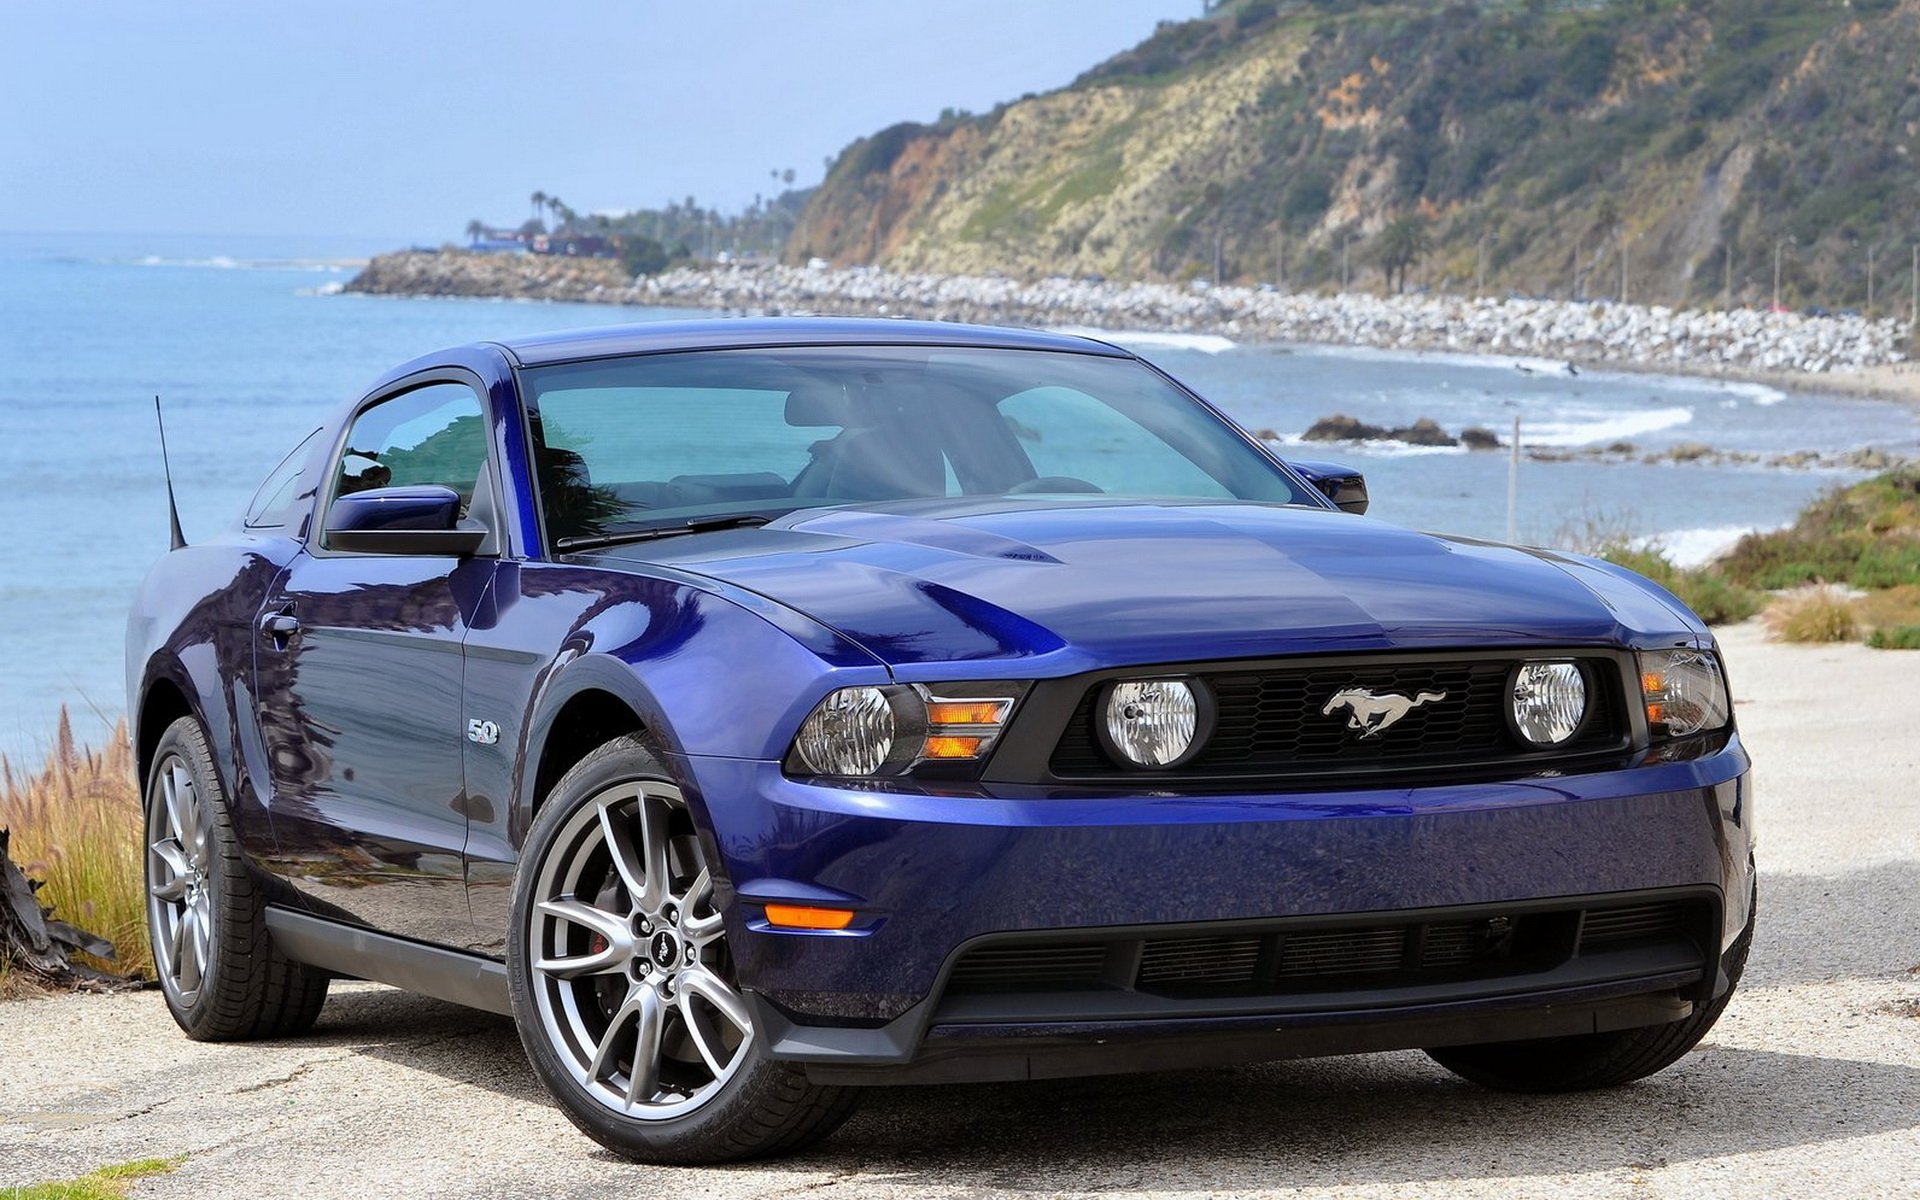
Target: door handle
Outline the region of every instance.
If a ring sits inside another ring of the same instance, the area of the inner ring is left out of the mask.
[[[273,643],[276,649],[284,650],[292,638],[299,633],[301,626],[299,620],[291,613],[291,605],[286,609],[264,615],[259,622],[260,628]]]

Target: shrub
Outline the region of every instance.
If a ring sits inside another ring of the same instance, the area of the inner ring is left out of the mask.
[[[668,251],[655,239],[641,235],[634,235],[625,240],[621,247],[621,259],[624,270],[631,276],[650,276],[658,274],[666,269],[669,263]]]
[[[1682,571],[1666,586],[1709,625],[1733,624],[1749,619],[1761,610],[1762,600],[1760,594],[1732,583],[1709,571]]]
[[[1872,592],[1854,601],[1855,613],[1866,627],[1881,628],[1909,625],[1920,625],[1920,582]]]
[[[106,971],[153,974],[146,934],[141,798],[133,777],[133,757],[124,722],[114,730],[102,751],[77,746],[65,708],[60,712],[57,739],[38,775],[17,775],[11,762],[0,756],[0,826],[11,829],[11,854],[28,876],[46,882],[38,897],[60,917],[114,943],[119,957],[111,963],[90,963]]]
[[[1816,586],[1780,596],[1763,614],[1770,631],[1777,640],[1798,643],[1830,643],[1854,640],[1858,635],[1858,623],[1847,597],[1836,588]]]
[[[1864,588],[1891,588],[1920,581],[1920,473],[1909,466],[1827,494],[1810,504],[1791,527],[1773,533],[1748,535],[1719,564],[1720,571],[1734,581],[1750,587],[1777,589],[1824,581]]]
[[[1912,650],[1920,650],[1920,624],[1878,628],[1872,631],[1867,640],[1869,646],[1876,649]]]
[[[1730,624],[1746,620],[1760,611],[1762,599],[1757,593],[1726,580],[1709,569],[1685,569],[1675,566],[1660,550],[1615,543],[1601,546],[1597,552],[1598,556],[1647,577],[1671,592],[1710,625]]]

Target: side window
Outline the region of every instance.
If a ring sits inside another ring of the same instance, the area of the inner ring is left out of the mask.
[[[307,474],[306,469],[313,444],[321,431],[317,429],[307,435],[281,462],[260,486],[246,512],[244,523],[248,528],[274,528],[286,525],[294,509],[296,500],[311,493],[312,485],[302,486]]]
[[[1230,490],[1166,441],[1104,401],[1071,388],[1053,386],[1032,389],[1006,398],[998,406],[1038,477],[1082,480],[1118,495],[1230,498]]]
[[[452,488],[468,505],[487,456],[487,433],[479,399],[473,390],[464,384],[435,382],[378,403],[356,417],[335,472],[336,497],[376,488],[434,484]]]

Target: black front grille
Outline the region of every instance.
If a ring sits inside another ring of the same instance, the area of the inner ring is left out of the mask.
[[[1107,949],[1103,944],[1083,945],[1042,944],[989,946],[973,951],[957,964],[949,983],[951,989],[985,991],[1070,987],[1100,980]]]
[[[1521,662],[1553,655],[1509,656],[1463,659],[1456,656],[1385,660],[1363,656],[1293,667],[1281,665],[1254,670],[1205,672],[1200,675],[1214,695],[1216,714],[1213,730],[1202,750],[1186,764],[1160,776],[1178,778],[1346,775],[1391,776],[1395,771],[1453,767],[1485,768],[1514,763],[1537,764],[1625,748],[1626,728],[1618,663],[1606,655],[1579,657],[1589,690],[1590,718],[1569,744],[1545,753],[1520,741],[1509,727],[1506,712],[1509,678]],[[1123,772],[1098,744],[1095,708],[1104,689],[1096,684],[1087,688],[1052,755],[1049,767],[1058,778],[1093,778]],[[1352,727],[1356,717],[1344,706],[1327,712],[1337,693],[1349,688],[1419,701],[1404,716],[1373,733]]]
[[[1281,939],[1278,975],[1287,978],[1303,978],[1325,975],[1362,974],[1397,970],[1406,958],[1407,928],[1393,928],[1297,934]]]
[[[1374,923],[1292,921],[1225,934],[1204,932],[1093,941],[1022,940],[987,944],[964,954],[948,980],[950,993],[1069,992],[1121,989],[1172,997],[1232,996],[1405,986],[1462,979],[1487,979],[1548,969],[1576,956],[1682,939],[1703,947],[1715,944],[1719,909],[1711,901],[1683,897],[1629,905],[1599,901],[1589,908],[1528,906],[1424,919],[1414,916]]]
[[[1189,938],[1150,940],[1145,944],[1138,979],[1141,985],[1202,980],[1213,982],[1246,982],[1254,979],[1262,951],[1262,939],[1255,937]]]
[[[1672,934],[1683,927],[1685,913],[1681,907],[1670,902],[1650,904],[1589,912],[1582,929],[1581,944],[1583,949],[1604,947]]]

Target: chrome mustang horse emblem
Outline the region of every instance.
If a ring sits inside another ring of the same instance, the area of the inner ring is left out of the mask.
[[[1323,715],[1330,715],[1342,707],[1349,710],[1348,729],[1359,731],[1362,738],[1375,736],[1400,721],[1414,708],[1444,700],[1448,694],[1444,691],[1419,693],[1413,698],[1391,693],[1378,695],[1357,687],[1349,687],[1336,692],[1323,708]]]

